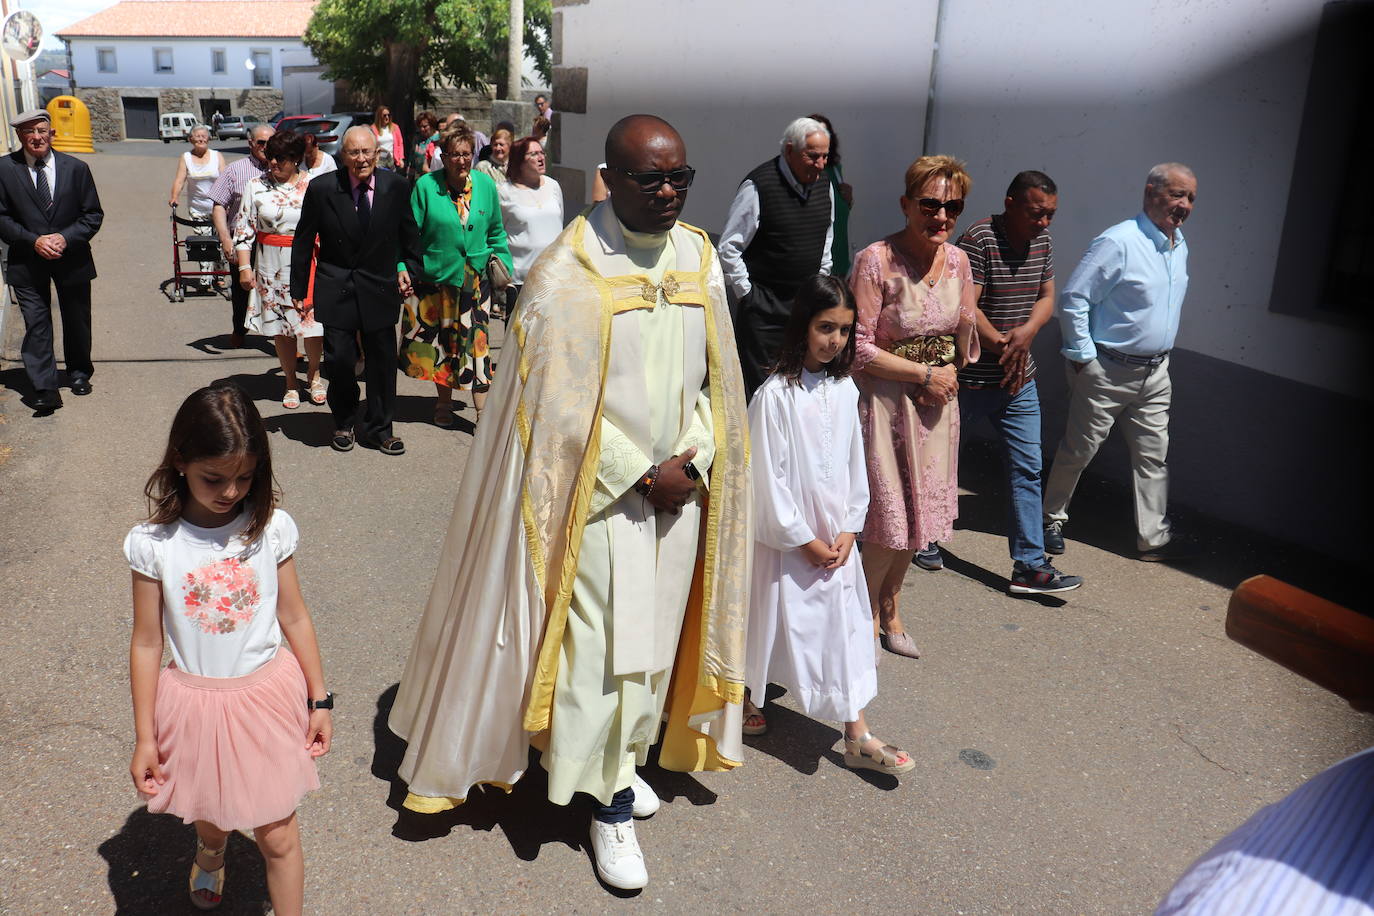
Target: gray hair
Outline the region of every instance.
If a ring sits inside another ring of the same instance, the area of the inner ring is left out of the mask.
[[[1177,172],[1188,178],[1196,180],[1194,173],[1188,166],[1177,162],[1166,162],[1155,165],[1148,171],[1146,184],[1146,188],[1160,188],[1167,184],[1170,175]]]
[[[806,139],[812,134],[820,133],[829,138],[831,133],[820,121],[807,117],[802,117],[791,122],[785,129],[779,146],[784,153],[790,145],[794,149],[800,149],[805,146]]]
[[[265,140],[270,138],[276,131],[274,127],[269,124],[260,124],[251,130],[250,137],[255,140]]]
[[[365,125],[354,125],[347,130],[343,136],[340,149],[347,147],[350,135],[365,136],[369,142],[369,145],[375,150],[378,146],[376,137],[371,128]]]
[[[204,132],[208,139],[211,135],[210,128],[204,124],[197,124],[188,132],[188,138],[195,135],[198,132]]]

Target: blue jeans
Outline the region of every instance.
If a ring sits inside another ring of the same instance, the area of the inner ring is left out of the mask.
[[[988,417],[1002,444],[1003,462],[1009,485],[1008,522],[1009,551],[1013,560],[1033,569],[1046,563],[1043,543],[1042,496],[1041,412],[1036,384],[1032,379],[1013,397],[1005,387],[961,388],[958,395],[963,429],[978,418]]]

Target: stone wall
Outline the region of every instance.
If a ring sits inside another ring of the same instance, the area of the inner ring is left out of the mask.
[[[284,108],[282,90],[262,88],[264,89],[249,89],[236,91],[230,94],[232,108],[230,113],[238,115],[252,115],[266,122]]]
[[[93,141],[102,143],[119,142],[127,139],[122,98],[126,96],[141,98],[157,97],[160,113],[190,112],[202,117],[201,99],[229,99],[232,114],[254,115],[265,122],[283,108],[282,90],[268,88],[231,91],[187,88],[162,89],[130,87],[126,88],[78,88],[75,94],[87,105],[91,116]]]
[[[180,112],[190,112],[200,117],[199,107],[196,102],[197,93],[193,89],[180,88],[160,89],[159,96],[159,113]]]
[[[124,113],[119,89],[109,88],[78,88],[75,92],[76,96],[87,105],[91,119],[92,138],[96,142],[118,142],[125,139]]]

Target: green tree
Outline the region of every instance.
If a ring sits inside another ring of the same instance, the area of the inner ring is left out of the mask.
[[[326,79],[344,79],[359,93],[384,100],[403,129],[410,128],[416,103],[432,104],[434,89],[447,85],[476,90],[495,84],[498,97],[509,98],[520,89],[505,86],[509,7],[508,0],[320,0],[303,37],[306,44],[326,70]],[[525,0],[525,49],[546,81],[550,75],[551,0]]]

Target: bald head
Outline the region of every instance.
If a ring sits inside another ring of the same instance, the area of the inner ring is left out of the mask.
[[[625,167],[624,160],[635,155],[648,146],[660,146],[674,143],[685,150],[685,145],[679,133],[666,121],[656,116],[644,114],[636,114],[623,118],[610,128],[605,143],[605,160],[607,164]]]
[[[663,119],[651,115],[639,114],[620,119],[609,131],[605,145],[606,167],[601,174],[610,194],[610,202],[621,223],[631,230],[649,233],[667,232],[675,224],[680,214],[692,177],[686,158],[685,144],[679,133]]]

